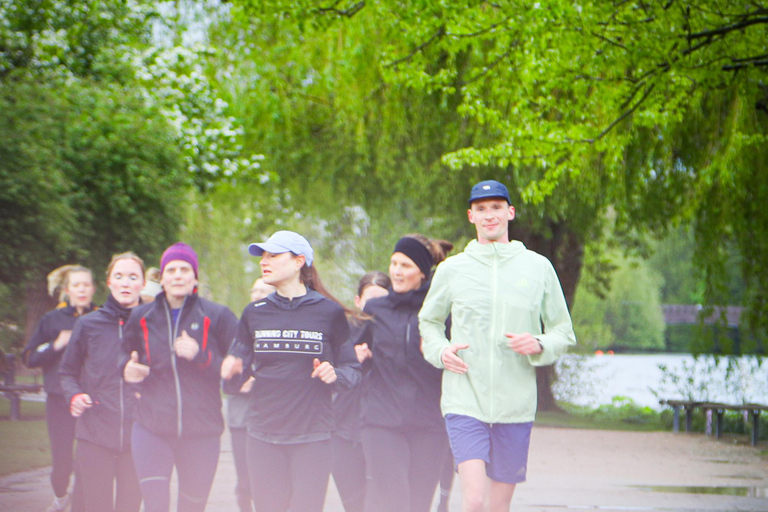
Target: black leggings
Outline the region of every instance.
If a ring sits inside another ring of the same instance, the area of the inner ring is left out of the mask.
[[[236,471],[236,488],[235,490],[239,508],[241,512],[252,510],[251,499],[250,479],[248,469],[248,463],[246,450],[247,442],[247,428],[230,428],[233,457]]]
[[[445,431],[431,430],[398,430],[375,427],[364,427],[361,432],[362,443],[365,455],[367,472],[370,478],[368,487],[367,512],[379,511],[384,512],[394,511],[403,512],[428,512],[438,483],[445,456],[447,455],[448,440]]]
[[[76,454],[76,464],[78,468],[78,474],[81,478],[86,512],[138,512],[141,502],[141,493],[130,450],[124,451],[113,450],[82,440],[78,440]]]
[[[261,441],[249,435],[247,442],[248,465],[254,504],[257,512],[285,512],[289,510],[299,512],[319,512],[323,510],[331,466],[331,440],[292,444],[277,444]]]
[[[50,478],[54,494],[58,497],[66,496],[74,466],[73,450],[75,438],[75,418],[71,416],[68,404],[63,396],[58,394],[48,394],[46,398],[46,419],[51,450],[52,470]],[[72,493],[72,512],[83,512],[83,497],[76,477]]]
[[[366,471],[364,454],[361,443],[348,440],[335,435],[332,438],[333,460],[332,472],[335,483],[346,512],[363,512],[365,507]]]

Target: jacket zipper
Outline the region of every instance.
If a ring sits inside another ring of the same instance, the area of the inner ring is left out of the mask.
[[[495,399],[495,388],[494,361],[496,349],[494,341],[497,319],[497,296],[498,292],[497,288],[498,284],[497,270],[498,256],[495,244],[491,244],[494,250],[493,260],[492,287],[492,318],[489,335],[489,371],[491,387],[489,391],[490,399],[490,408],[489,406],[490,419],[489,423],[493,423],[495,419],[494,409]]]
[[[177,365],[177,361],[173,344],[174,341],[178,336],[177,330],[179,325],[187,298],[185,297],[184,301],[179,311],[176,323],[173,326],[172,319],[172,315],[167,301],[164,302],[165,305],[169,336],[169,344],[173,374],[177,399],[177,437],[181,438],[182,430],[182,398],[180,380]]]
[[[124,445],[124,397],[123,380],[122,378],[118,379],[119,383],[119,392],[120,396],[119,400],[120,410],[120,426],[119,433],[120,431],[119,449],[122,453]],[[122,328],[123,324],[123,320],[121,318],[119,321],[119,339],[121,343],[123,336]]]

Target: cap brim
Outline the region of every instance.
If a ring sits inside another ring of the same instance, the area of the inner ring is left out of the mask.
[[[501,199],[505,200],[508,204],[512,204],[509,198],[505,196],[496,194],[488,194],[490,195],[486,195],[470,198],[469,201],[470,207],[473,202],[481,200],[492,199]]]
[[[269,252],[275,254],[279,254],[292,251],[282,246],[273,243],[265,242],[263,243],[253,243],[249,245],[248,250],[251,255],[256,256],[262,256],[264,252]]]

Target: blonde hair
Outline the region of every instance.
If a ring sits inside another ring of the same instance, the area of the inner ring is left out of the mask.
[[[142,258],[137,255],[131,251],[127,251],[122,253],[113,255],[111,260],[107,268],[106,274],[106,278],[108,279],[115,265],[118,261],[127,259],[137,262],[140,266],[142,273],[142,278],[146,280],[145,276],[146,272],[145,266]]]
[[[160,284],[161,278],[161,273],[159,268],[155,267],[149,267],[146,271],[146,280],[155,282]]]
[[[93,274],[91,270],[78,264],[68,264],[57,268],[49,273],[47,276],[47,285],[49,296],[56,298],[60,301],[64,301],[68,297],[66,290],[69,284],[69,277],[71,273],[84,272],[88,273],[93,281]],[[58,297],[55,295],[58,289]]]

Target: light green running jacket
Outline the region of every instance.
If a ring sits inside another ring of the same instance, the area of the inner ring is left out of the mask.
[[[438,266],[419,316],[424,358],[438,368],[444,368],[441,359],[442,352],[451,344],[468,344],[470,348],[459,351],[458,355],[469,365],[468,373],[461,375],[448,371],[443,371],[441,407],[443,415],[452,413],[470,416],[487,423],[519,423],[533,421],[536,413],[537,395],[535,367],[553,364],[576,340],[563,292],[554,268],[547,258],[526,248],[521,242],[480,244],[473,239],[462,253],[447,259]],[[538,339],[544,348],[541,354],[526,356],[516,354],[509,346],[504,333],[529,333]],[[451,314],[451,342],[445,337],[445,319]]]

